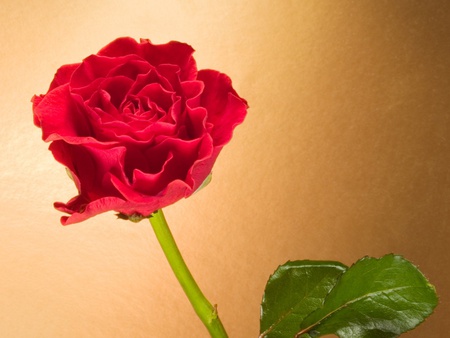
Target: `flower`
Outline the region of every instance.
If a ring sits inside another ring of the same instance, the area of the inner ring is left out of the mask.
[[[78,190],[78,195],[66,203],[56,202],[54,207],[71,215],[60,218],[63,225],[79,222],[102,212],[114,210],[123,215],[147,217],[157,210],[193,194],[208,176],[218,155],[225,144],[229,142],[234,128],[243,121],[247,110],[247,103],[234,91],[229,76],[214,70],[197,70],[192,47],[183,43],[172,41],[166,44],[156,45],[145,39],[138,42],[131,38],[126,37],[115,40],[93,55],[76,64],[64,65],[57,72],[46,94],[32,97],[34,124],[41,128],[43,140],[51,143],[49,148],[57,161],[66,166]]]

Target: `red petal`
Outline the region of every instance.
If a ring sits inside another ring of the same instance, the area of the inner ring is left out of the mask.
[[[99,214],[105,212],[113,210],[118,210],[125,205],[126,205],[126,201],[116,197],[105,197],[91,202],[82,206],[82,212],[80,212],[80,202],[76,199],[71,200],[66,204],[59,202],[54,203],[54,206],[57,210],[71,214],[71,216],[65,216],[61,217],[61,222],[63,225],[67,225],[80,222]]]
[[[151,44],[149,40],[142,40],[140,46],[141,51],[139,55],[141,56],[154,66],[162,65],[165,64],[176,65],[180,67],[180,81],[195,80],[197,72],[196,62],[192,56],[194,49],[189,45],[184,43],[173,41],[166,44],[156,45]]]
[[[222,146],[230,141],[234,127],[243,122],[247,111],[247,104],[245,100],[239,97],[232,87],[230,78],[226,75],[212,70],[201,70],[198,74],[198,79],[204,82],[205,88],[201,98],[201,105],[207,109],[208,113],[207,122],[212,124],[213,128],[211,134],[214,140],[214,146]]]
[[[140,43],[129,37],[123,37],[115,40],[100,50],[97,54],[98,56],[118,57],[133,54],[139,55],[148,61],[151,65],[156,66],[163,64],[167,64],[178,65],[181,70],[180,78],[183,80],[191,80],[195,79],[197,73],[196,64],[192,56],[194,49],[187,44],[179,42],[173,41],[166,44],[156,45],[152,44],[148,39],[141,39]]]
[[[31,101],[32,103],[33,117],[33,121],[34,123],[37,127],[41,127],[41,123],[40,118],[41,117],[36,114],[36,107],[37,107],[44,97],[44,95],[34,95]]]
[[[72,75],[75,71],[80,65],[80,62],[75,64],[64,65],[58,69],[52,82],[50,86],[49,91],[53,90],[57,87],[67,84],[70,80]]]
[[[122,37],[113,41],[106,46],[101,49],[97,54],[101,56],[116,57],[132,54],[138,54],[139,46],[138,42],[133,39],[129,37]]]
[[[97,79],[106,77],[113,71],[118,67],[120,67],[128,62],[137,61],[141,60],[138,56],[134,55],[129,55],[121,57],[113,58],[95,55],[91,55],[84,60],[74,72],[71,79],[70,84],[71,88],[79,88],[83,87],[88,86]]]
[[[90,127],[85,115],[79,111],[70,94],[68,84],[56,88],[40,99],[35,99],[36,102],[33,107],[33,111],[36,123],[42,128],[43,136],[43,140],[48,141],[58,139],[76,137],[85,137],[90,136]]]

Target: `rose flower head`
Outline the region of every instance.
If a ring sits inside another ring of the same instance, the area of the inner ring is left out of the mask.
[[[114,210],[126,217],[142,216],[147,217],[157,210],[193,194],[202,184],[211,172],[214,163],[223,146],[230,141],[234,128],[243,121],[247,110],[247,103],[234,91],[229,76],[214,70],[197,70],[192,47],[183,43],[172,41],[166,44],[156,45],[143,39],[139,42],[126,37],[113,41],[94,55],[89,56],[80,63],[61,66],[57,72],[46,94],[32,97],[34,124],[42,129],[43,140],[51,143],[49,147],[57,161],[65,165],[78,190],[78,195],[66,203],[54,203],[57,209],[71,215],[61,217],[62,224],[76,223],[103,212]]]

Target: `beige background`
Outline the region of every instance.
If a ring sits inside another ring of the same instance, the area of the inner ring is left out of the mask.
[[[450,331],[449,176],[450,5],[449,1],[199,1],[112,1],[2,0],[0,16],[1,136],[0,189],[1,220],[0,268],[0,337],[207,337],[206,331],[196,318],[167,265],[147,222],[133,224],[115,220],[111,212],[80,224],[63,227],[59,224],[60,213],[51,208],[54,201],[66,201],[76,193],[62,166],[55,162],[32,122],[30,98],[35,93],[45,93],[56,69],[62,64],[77,62],[119,36],[150,38],[156,44],[178,39],[194,46],[199,68],[215,68],[230,75],[238,92],[249,101],[251,108],[246,122],[238,128],[230,145],[225,148],[215,167],[213,181],[207,189],[166,209],[166,215],[187,261],[209,299],[219,304],[219,311],[231,337],[256,337],[259,329],[259,303],[267,277],[280,264],[290,259],[332,259],[350,264],[364,255],[380,256],[392,252],[405,255],[422,269],[436,286],[442,301],[435,314],[420,328],[404,337],[446,337]]]

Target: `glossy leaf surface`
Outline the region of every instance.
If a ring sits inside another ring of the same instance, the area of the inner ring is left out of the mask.
[[[326,334],[335,334],[342,338],[384,338],[395,337],[414,328],[432,313],[437,304],[437,298],[434,287],[428,282],[418,268],[402,257],[390,254],[378,259],[366,257],[358,261],[344,273],[326,298],[323,306],[303,320],[298,337],[319,337]]]
[[[346,266],[337,262],[315,261],[296,261],[289,262],[279,267],[269,279],[265,291],[261,307],[260,337],[275,338],[293,337],[300,330],[300,324],[306,316],[317,309],[322,306],[325,297],[335,284],[340,275],[346,270]]]

